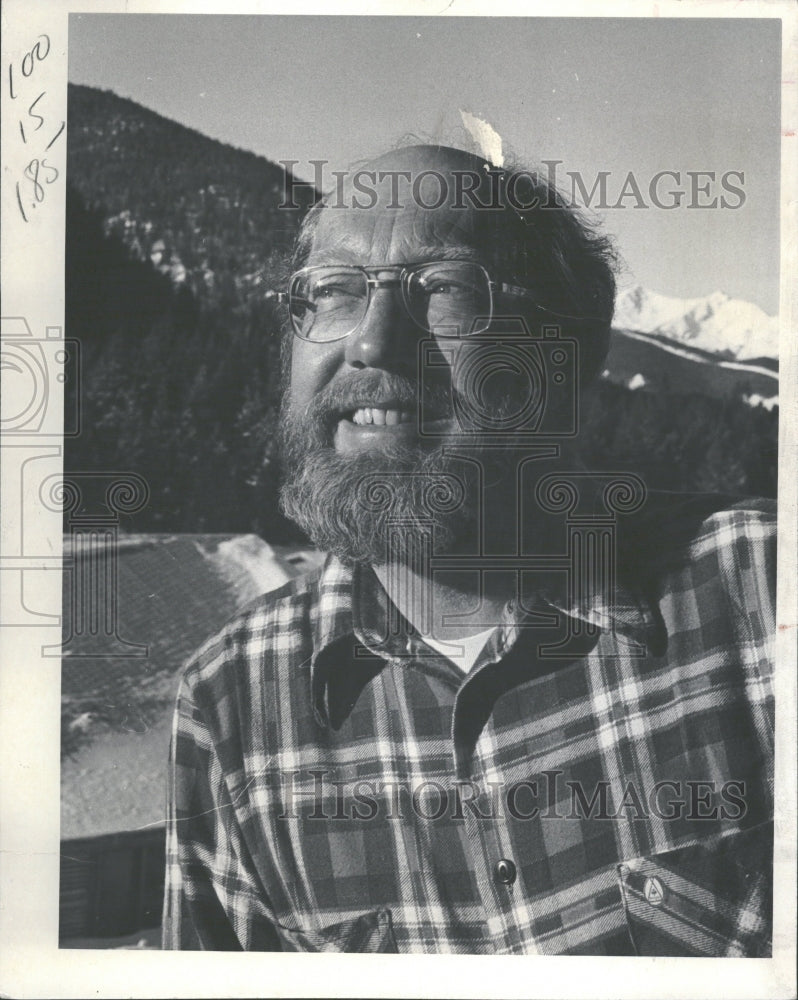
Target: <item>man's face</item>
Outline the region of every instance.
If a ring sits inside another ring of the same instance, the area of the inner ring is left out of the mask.
[[[409,316],[396,283],[372,289],[368,309],[360,324],[346,337],[324,343],[293,338],[289,385],[283,403],[283,451],[286,480],[282,496],[284,509],[319,545],[353,561],[378,561],[384,542],[385,511],[368,513],[356,496],[366,477],[383,477],[395,494],[391,514],[404,520],[424,520],[423,499],[434,479],[447,490],[456,478],[462,493],[473,492],[445,452],[458,428],[452,413],[452,390],[457,391],[458,359],[470,346],[458,338],[448,338],[433,370],[419,372],[419,340],[431,337]],[[320,214],[305,266],[354,265],[371,268],[446,260],[481,261],[475,208],[446,204],[434,210],[422,207],[411,196],[412,182],[402,185],[401,208],[391,208],[390,184],[378,185],[379,202],[370,209],[326,207]],[[410,171],[412,176],[432,168],[442,173],[456,165],[425,158],[424,150],[406,150],[376,164],[380,170]],[[450,541],[456,518],[446,517],[438,522],[438,543]],[[424,434],[419,429],[419,397],[423,392]],[[462,523],[466,520],[466,501],[455,513]],[[436,189],[423,195],[428,204],[434,199]]]
[[[331,393],[331,446],[341,455],[367,454],[378,455],[395,444],[415,448],[430,447],[430,437],[420,438],[417,420],[417,392],[422,381],[428,386],[437,384],[443,397],[449,387],[446,365],[427,372],[423,381],[418,370],[418,339],[430,336],[414,322],[404,307],[400,290],[395,285],[373,288],[368,310],[360,325],[344,339],[322,344],[294,338],[289,399],[292,412],[298,415],[323,392]],[[403,188],[402,209],[388,209],[389,192],[380,188],[381,200],[373,209],[329,208],[321,213],[306,266],[344,264],[377,267],[386,264],[412,264],[444,258],[474,259],[479,253],[474,241],[473,209],[445,207],[427,211],[414,203],[408,186]],[[444,358],[454,360],[463,345],[457,338],[447,340]],[[441,425],[433,428],[437,433],[446,430]]]

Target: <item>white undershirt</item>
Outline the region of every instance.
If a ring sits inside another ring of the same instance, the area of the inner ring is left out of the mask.
[[[470,670],[489,638],[497,627],[494,626],[472,636],[441,641],[430,636],[424,636],[425,643],[448,659],[459,669],[466,673]]]

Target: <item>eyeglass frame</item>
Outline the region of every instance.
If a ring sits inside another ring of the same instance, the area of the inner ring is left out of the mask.
[[[399,286],[402,292],[402,304],[409,318],[421,329],[442,338],[455,339],[468,338],[487,331],[494,317],[494,294],[508,294],[532,300],[535,308],[543,312],[547,311],[536,301],[536,295],[531,289],[504,282],[493,281],[486,267],[474,261],[454,259],[422,261],[408,264],[390,263],[378,265],[325,264],[307,266],[299,269],[290,275],[288,282],[289,291],[280,291],[271,293],[279,304],[288,306],[294,335],[305,342],[321,344],[335,343],[352,336],[365,320],[372,301],[372,289]],[[486,326],[475,333],[451,334],[430,330],[422,325],[412,314],[409,309],[405,290],[409,274],[413,271],[424,267],[455,263],[465,263],[479,269],[486,277],[489,296],[489,313]],[[290,309],[291,287],[297,278],[310,272],[330,268],[339,268],[362,272],[366,275],[367,298],[363,316],[353,328],[341,336],[322,340],[313,340],[300,334]],[[398,271],[398,277],[388,279],[371,277],[369,272]]]

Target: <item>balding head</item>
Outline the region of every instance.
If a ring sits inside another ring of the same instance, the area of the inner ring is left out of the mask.
[[[580,345],[580,373],[583,386],[601,370],[608,347],[614,300],[613,256],[608,240],[594,232],[538,173],[517,168],[497,168],[481,157],[456,148],[434,145],[415,145],[392,150],[355,167],[307,215],[296,244],[293,262],[294,269],[330,258],[347,247],[347,234],[367,234],[376,255],[385,263],[413,262],[419,248],[433,248],[448,243],[470,248],[496,281],[505,281],[531,290],[540,309],[528,312],[530,321],[560,326],[564,335],[575,337]]]

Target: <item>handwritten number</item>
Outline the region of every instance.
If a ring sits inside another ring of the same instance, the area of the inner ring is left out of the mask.
[[[32,186],[32,193],[36,203],[41,203],[45,197],[45,189],[41,181],[48,185],[55,182],[60,174],[57,168],[47,163],[45,159],[30,159],[23,172],[25,178]],[[32,47],[23,57],[19,66],[22,76],[27,79],[33,74],[37,62],[43,62],[48,56],[51,46],[48,34],[40,34]],[[47,92],[43,90],[30,104],[27,112],[28,118],[37,120],[37,124],[31,128],[33,132],[39,131],[45,123],[45,117],[33,110]],[[16,100],[15,85],[15,63],[8,63],[8,79],[9,93],[12,100]],[[20,183],[18,180],[15,185],[17,201],[20,213],[25,223],[30,222],[25,211]],[[65,128],[63,120],[60,127],[47,146],[45,152],[53,145]],[[22,120],[18,121],[22,142],[27,144],[27,136]]]
[[[19,209],[24,221],[27,223],[29,221],[25,213],[20,195],[19,182],[16,182],[16,192]]]
[[[49,150],[64,130],[65,126],[65,122],[63,120],[58,131],[45,148],[45,151]]]
[[[32,182],[34,190],[34,195],[37,202],[42,202],[45,194],[44,189],[39,181],[40,161],[33,158],[25,169],[24,174],[26,178]]]
[[[50,184],[54,183],[57,179],[59,175],[57,168],[47,163],[46,159],[42,159],[41,164],[42,168],[47,171],[50,171],[52,175],[49,178],[45,178],[45,183]]]
[[[43,34],[37,37],[45,40],[47,44],[47,48],[45,52],[41,53],[41,41],[37,40],[32,51],[35,53],[37,61],[44,61],[50,50],[50,40],[48,34]]]
[[[44,119],[42,115],[34,113],[33,109],[38,102],[45,96],[46,91],[43,91],[31,104],[28,110],[28,114],[30,117],[39,119],[39,124],[35,127],[34,131],[38,131],[44,123]]]
[[[31,76],[35,67],[35,62],[43,62],[48,56],[51,46],[50,40],[48,34],[41,34],[30,51],[26,53],[22,60],[21,69],[23,76],[27,78]],[[16,99],[17,95],[14,92],[13,63],[9,63],[8,67],[9,83],[9,91],[11,99]],[[42,50],[42,39],[46,44],[46,49]]]

